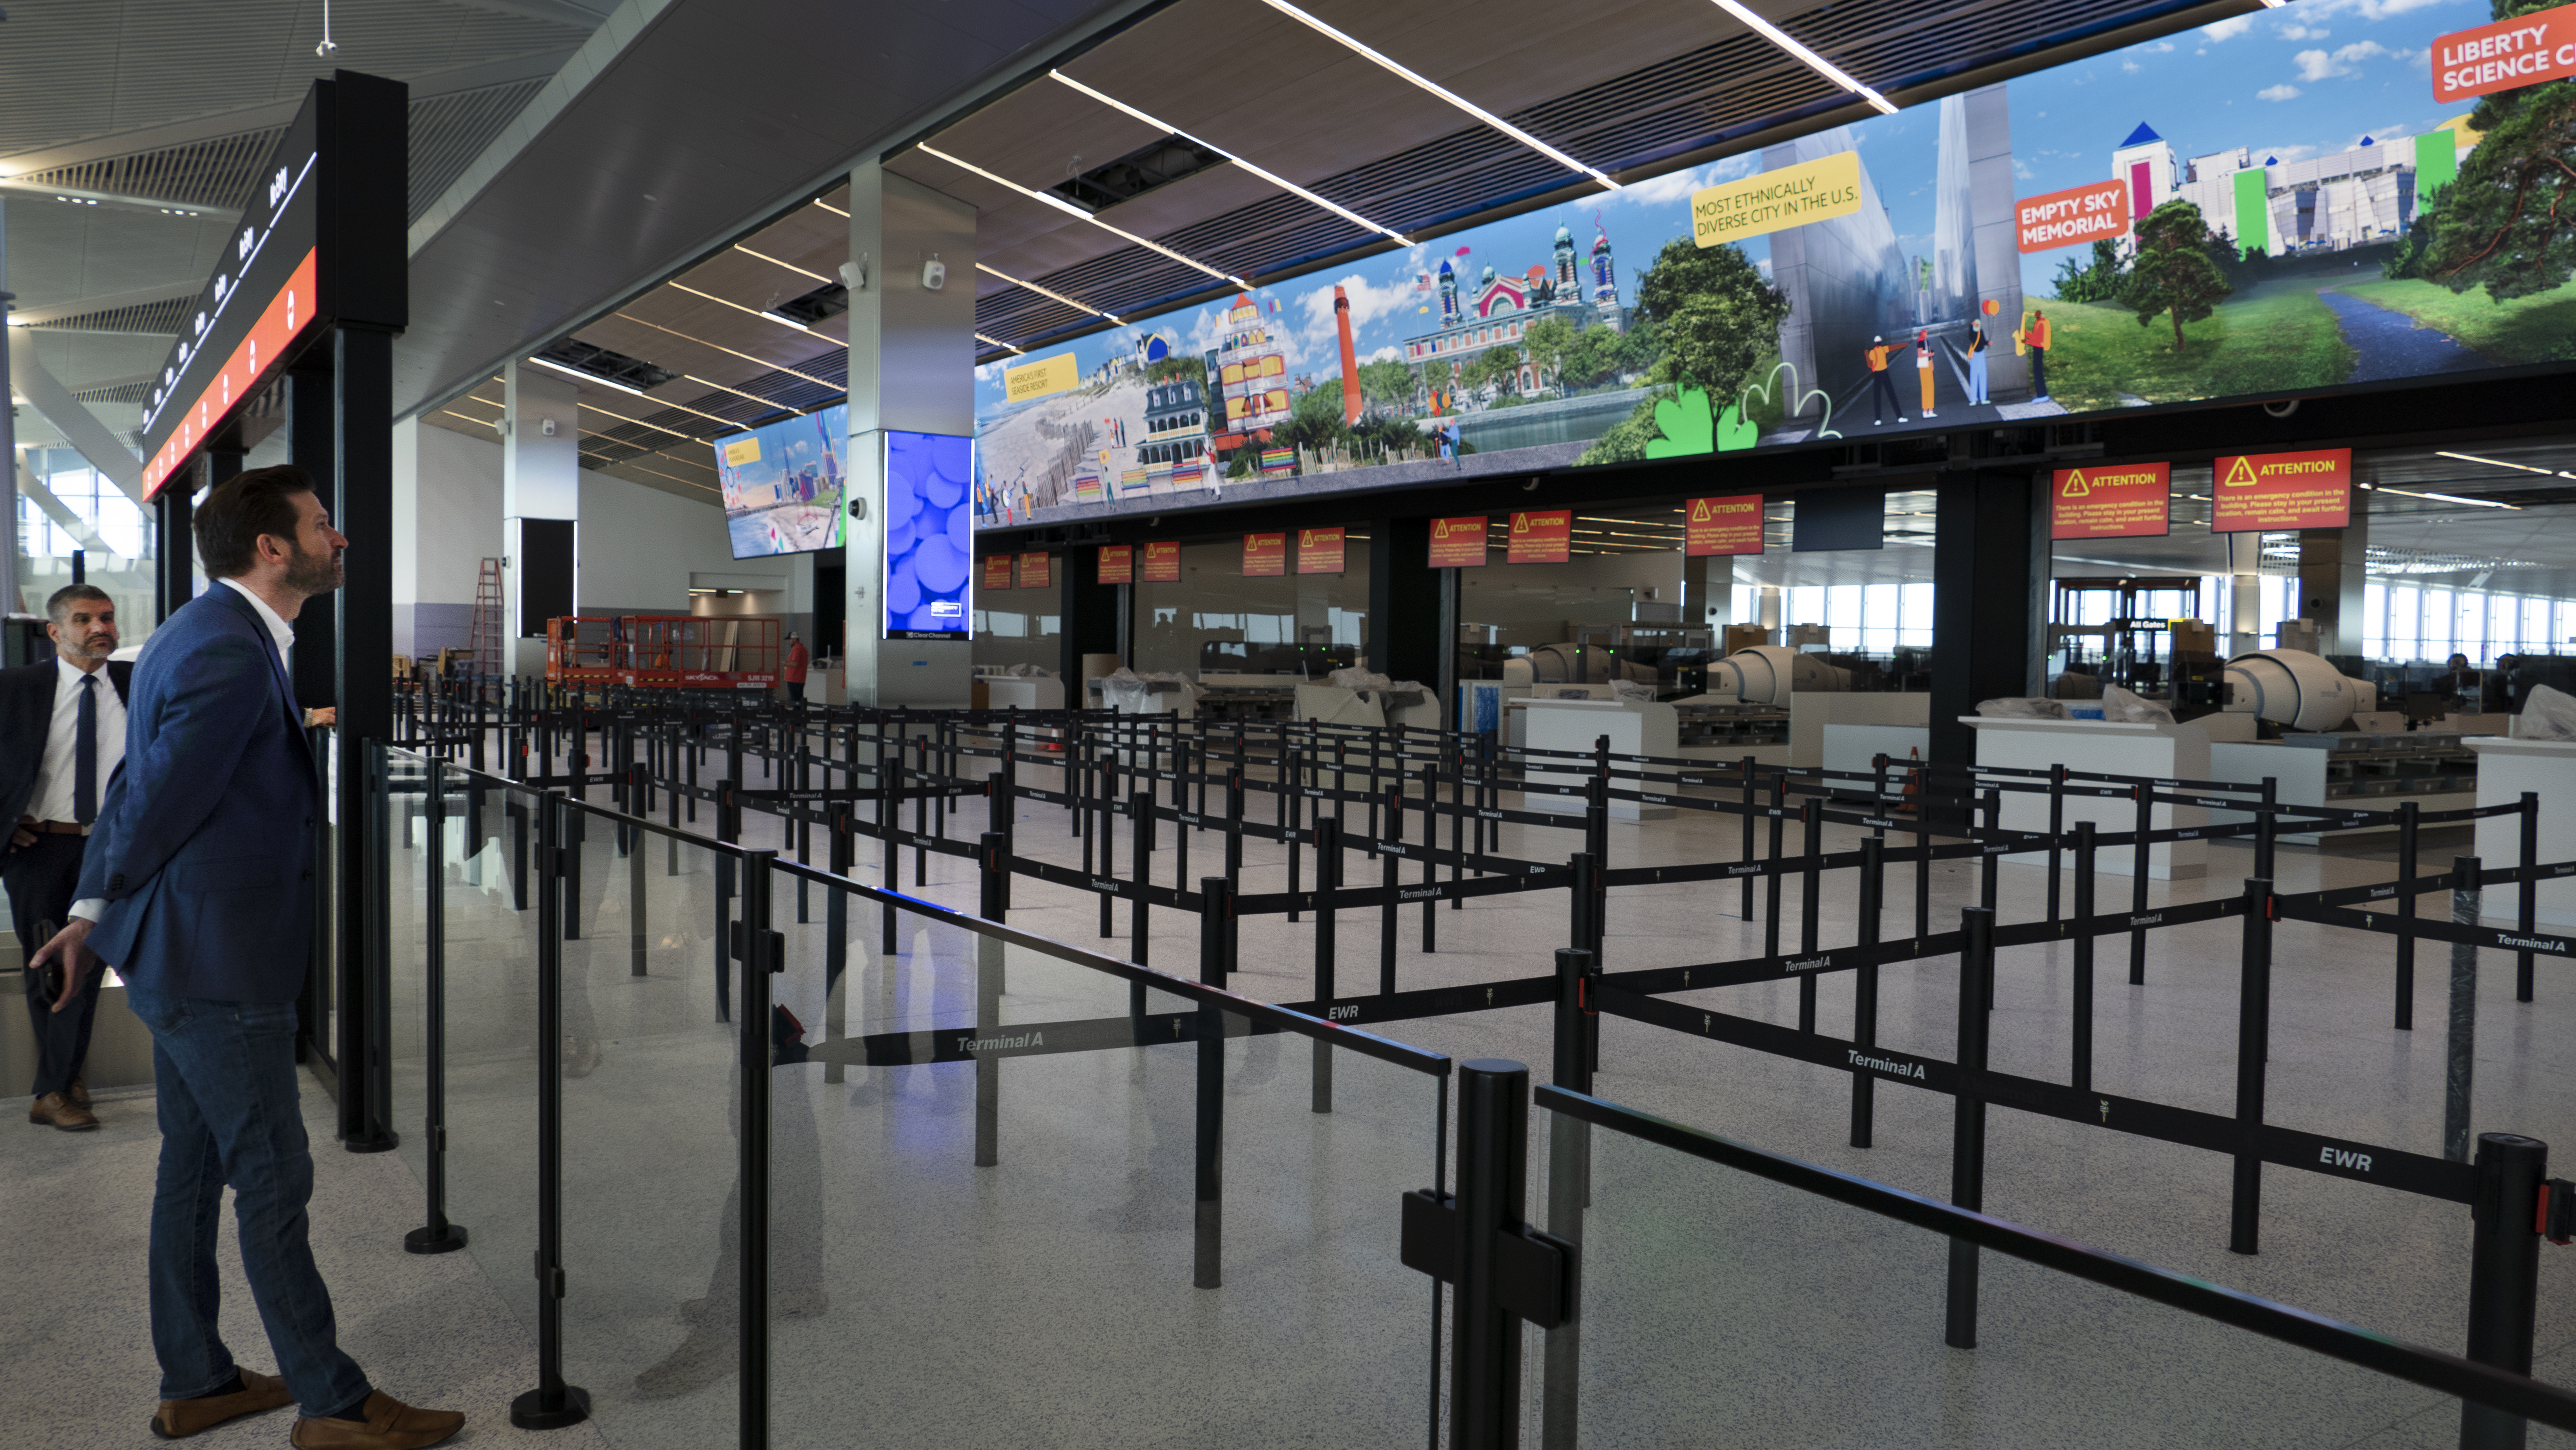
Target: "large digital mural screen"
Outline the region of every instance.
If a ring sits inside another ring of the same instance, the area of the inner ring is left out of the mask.
[[[2576,113],[2576,81],[2484,59],[2518,29],[2576,30],[2576,6],[2524,14],[2508,0],[2301,0],[1469,230],[1354,265],[1034,351],[977,369],[978,525],[1060,521],[1154,496],[1326,490],[1435,476],[1513,473],[2331,390],[2576,360],[2576,175],[2564,143]]]
[[[842,546],[847,447],[847,406],[839,404],[715,440],[714,447],[732,554],[737,559],[826,550]]]

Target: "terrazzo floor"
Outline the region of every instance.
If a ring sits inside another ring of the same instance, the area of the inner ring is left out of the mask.
[[[1192,1288],[1194,1044],[1017,1058],[1001,1065],[996,1167],[973,1168],[975,1067],[787,1068],[772,1074],[773,1443],[780,1445],[1414,1445],[1425,1440],[1432,1343],[1428,1281],[1395,1263],[1397,1195],[1432,1181],[1441,1095],[1430,1079],[1347,1051],[1333,1053],[1334,1112],[1315,1114],[1312,1045],[1262,1036],[1226,1043],[1223,1289]],[[1945,1240],[1597,1132],[1583,1297],[1582,1443],[1606,1446],[2438,1445],[2456,1443],[2457,1409],[2442,1397],[1988,1254],[1979,1349],[1941,1345]],[[735,1037],[714,1020],[711,854],[650,843],[640,883],[603,835],[585,844],[580,941],[566,948],[566,1026],[601,1043],[597,1065],[565,1083],[566,1362],[598,1413],[553,1443],[646,1447],[730,1444],[738,1389],[726,1310],[735,1218]],[[512,910],[490,845],[447,886],[449,1200],[470,1252],[423,1260],[398,1245],[421,1216],[421,852],[397,865],[396,1155],[322,1153],[314,1224],[352,1337],[389,1389],[470,1410],[473,1439],[510,1435],[502,1406],[533,1381],[534,913]],[[2229,1164],[2213,1154],[1998,1108],[1989,1115],[1988,1212],[2443,1349],[2461,1345],[2469,1238],[2466,1209],[2345,1180],[2267,1166],[2261,1254],[2225,1251]],[[85,1229],[66,1256],[9,1255],[0,1318],[22,1365],[50,1343],[78,1343],[99,1392],[60,1397],[14,1373],[0,1390],[0,1444],[138,1443],[153,1391],[139,1268],[154,1135],[142,1101],[85,1138],[26,1129],[8,1147],[0,1198],[20,1218],[71,1190]],[[2420,952],[2416,1033],[2389,1026],[2390,942],[2287,922],[2276,935],[2270,1119],[2320,1133],[2438,1154],[2448,950]],[[1952,1105],[1940,1095],[1881,1087],[1875,1148],[1847,1146],[1849,1075],[1605,1018],[1600,1096],[1808,1160],[1946,1197]],[[2121,940],[2103,942],[2095,1017],[2096,1083],[2106,1091],[2223,1113],[2232,1110],[2238,924],[2228,921],[2152,933],[2145,987],[2126,986]],[[2527,1132],[2576,1155],[2576,974],[2544,957],[2536,1003],[2513,1002],[2509,956],[2483,961],[2475,1129]],[[847,1033],[973,1026],[975,943],[909,914],[888,958],[872,906],[853,914]],[[1418,907],[1400,923],[1399,988],[1541,975],[1567,932],[1564,894],[1534,891],[1437,909],[1439,951],[1421,952]],[[1605,949],[1611,971],[1753,956],[1763,940],[1732,885],[1617,889]],[[2071,994],[2063,944],[2001,954],[1991,1059],[1998,1069],[2063,1081]],[[1012,1026],[1124,1014],[1126,985],[1014,947],[1002,1020]],[[1379,1034],[1450,1056],[1551,1061],[1547,1007],[1387,1024]],[[1955,958],[1883,969],[1880,1043],[1952,1057]],[[1235,990],[1277,1002],[1312,996],[1312,923],[1245,920]],[[825,907],[782,880],[775,912],[790,954],[773,996],[821,1037]],[[1611,827],[1612,866],[1734,858],[1734,818],[1693,814]],[[1014,884],[1013,925],[1126,958],[1127,907],[1103,939],[1095,899],[1026,879]],[[2576,1382],[2576,1251],[2544,1250],[2539,1374]],[[2281,849],[2283,891],[2390,879],[2384,852]],[[1345,993],[1377,981],[1377,913],[1342,914],[1338,974]],[[1678,996],[1763,1020],[1794,1023],[1797,991],[1785,982]],[[2251,852],[2219,843],[2206,880],[2151,884],[2155,905],[2239,891]],[[1196,975],[1196,920],[1157,910],[1148,949],[1158,969]],[[970,864],[933,855],[921,886],[906,854],[900,889],[971,909]],[[1019,849],[1075,865],[1062,811],[1023,802]],[[1935,931],[1977,898],[1974,866],[1935,866],[1929,899]],[[2004,922],[2042,915],[2045,872],[2006,865],[1997,888]],[[1574,832],[1506,825],[1499,855],[1561,861]],[[1823,885],[1821,943],[1851,941],[1855,891],[1848,872]],[[1245,890],[1285,889],[1282,847],[1246,842]],[[1849,1030],[1848,973],[1820,979],[1820,1030]],[[1914,915],[1912,871],[1890,873],[1889,931]],[[1532,1215],[1545,1203],[1545,1123],[1534,1125]],[[783,845],[774,820],[753,814],[748,845]],[[1219,859],[1206,836],[1191,844],[1192,877]],[[1539,1346],[1526,1349],[1535,1445]]]

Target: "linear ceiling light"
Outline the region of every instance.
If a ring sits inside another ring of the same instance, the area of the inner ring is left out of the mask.
[[[1123,320],[1115,315],[1032,282],[1012,277],[978,261],[978,269],[1003,280],[1081,311],[1087,312],[1123,326]]]
[[[1068,214],[1213,277],[1220,278],[1248,291],[1252,284],[1243,279],[1198,261],[1170,248],[1099,220],[1090,213],[1056,195],[1028,188],[923,143],[916,146],[920,151],[967,170],[1032,199],[1051,206]]]
[[[758,316],[803,333],[810,331],[805,325],[778,314],[747,306],[671,280],[666,285],[676,289],[751,315]]]
[[[630,314],[620,313],[612,314],[617,317],[682,339],[686,341],[754,363],[766,369],[785,373],[827,388],[844,387],[827,379],[802,372],[797,369],[727,347]]]
[[[1404,246],[1414,245],[1411,239],[1262,168],[1238,155],[1126,104],[1059,71],[1052,70],[1048,73],[1059,82],[1154,128],[1174,134],[1227,157],[1230,161],[1255,175],[1316,205],[1381,234]]]
[[[834,279],[812,271],[798,265],[739,244],[735,244],[733,249],[823,283],[830,284]]]
[[[2554,470],[2457,452],[2439,451],[2436,456],[2549,476],[2553,475]]]
[[[977,332],[972,335],[979,341],[995,347],[1003,348],[1017,355],[1025,355],[1025,350],[1003,341]]]
[[[2492,501],[2479,500],[2441,493],[2412,491],[2383,485],[2376,485],[2373,491],[2470,506],[2494,508],[2519,511],[2520,506]]]
[[[1620,190],[1620,184],[1601,171],[1587,165],[1390,58],[1284,0],[1264,0],[1269,6],[1296,20],[1377,65],[1575,171],[1586,174],[1611,190]]]
[[[1718,7],[1841,88],[1863,99],[1882,113],[1894,115],[1900,109],[1881,95],[1790,36],[1737,0],[1712,0]]]
[[[531,357],[527,361],[567,375],[579,380],[639,397],[647,396],[642,391],[629,385],[540,357]]]

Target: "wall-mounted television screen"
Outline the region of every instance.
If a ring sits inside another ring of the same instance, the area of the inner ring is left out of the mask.
[[[845,403],[715,440],[714,444],[732,555],[738,559],[841,548],[846,507],[846,407]]]
[[[973,440],[967,437],[889,430],[883,434],[885,454],[884,627],[888,639],[970,638],[974,557],[972,492]]]

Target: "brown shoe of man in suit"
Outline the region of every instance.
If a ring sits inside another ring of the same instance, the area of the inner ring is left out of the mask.
[[[33,1100],[29,1118],[31,1124],[50,1126],[63,1131],[87,1131],[97,1129],[101,1124],[95,1115],[59,1091]]]
[[[236,1369],[243,1388],[235,1392],[182,1400],[163,1400],[151,1422],[152,1434],[161,1439],[185,1438],[237,1418],[277,1408],[290,1403],[292,1398],[281,1379],[244,1369]]]
[[[364,1405],[365,1421],[300,1417],[290,1434],[290,1444],[302,1450],[417,1450],[443,1442],[462,1428],[465,1417],[460,1412],[414,1409],[379,1390],[370,1393]]]

